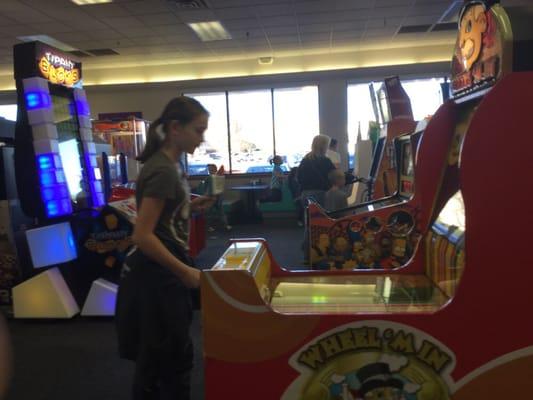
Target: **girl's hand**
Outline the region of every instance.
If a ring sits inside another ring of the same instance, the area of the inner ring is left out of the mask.
[[[192,211],[197,211],[201,212],[206,210],[211,207],[215,203],[216,199],[216,196],[201,196],[194,198],[191,202],[191,207]]]
[[[189,267],[187,267],[187,268],[183,275],[180,277],[185,286],[192,289],[198,288],[200,285],[200,277],[201,271],[195,268]]]

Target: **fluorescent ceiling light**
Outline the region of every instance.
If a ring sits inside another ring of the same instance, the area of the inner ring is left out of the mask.
[[[114,0],[71,0],[71,2],[81,6],[86,5],[97,4],[110,3]]]
[[[194,31],[202,41],[207,41],[226,40],[231,39],[231,35],[222,25],[219,21],[206,21],[208,22],[191,23],[187,23]]]
[[[22,41],[27,42],[38,41],[59,49],[65,51],[74,51],[78,49],[71,46],[65,43],[55,39],[47,35],[32,35],[28,36],[21,36],[16,38]]]

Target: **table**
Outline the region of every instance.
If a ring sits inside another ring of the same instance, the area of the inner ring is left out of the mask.
[[[256,194],[269,188],[269,185],[263,185],[259,184],[257,185],[248,185],[234,186],[229,189],[236,190],[240,191],[245,194],[246,198],[245,207],[243,215],[243,222],[249,222],[253,223],[262,221],[262,214],[257,205],[257,201]]]

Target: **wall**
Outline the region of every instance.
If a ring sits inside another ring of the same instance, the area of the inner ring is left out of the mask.
[[[314,72],[255,76],[251,77],[208,79],[162,83],[88,86],[86,88],[93,118],[97,118],[98,113],[133,111],[141,111],[145,119],[152,120],[158,117],[168,100],[184,92],[200,92],[294,86],[309,84],[319,85],[320,125],[321,132],[337,139],[339,143],[338,147],[341,153],[343,163],[347,167],[347,154],[341,150],[346,149],[347,139],[347,96],[346,87],[348,83],[379,81],[387,76],[399,75],[402,79],[449,75],[449,62],[431,63],[341,70]],[[0,104],[12,104],[16,102],[16,95],[14,91],[2,91],[0,95]]]

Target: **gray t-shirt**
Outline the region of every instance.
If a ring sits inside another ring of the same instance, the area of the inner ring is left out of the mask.
[[[158,151],[144,164],[137,180],[136,193],[137,208],[140,209],[143,198],[150,197],[165,200],[165,205],[155,228],[154,233],[171,252],[175,244],[186,252],[189,248],[188,244],[190,209],[190,190],[189,185],[179,165],[168,158],[163,152]]]
[[[348,207],[347,206],[347,194],[343,191],[339,189],[333,188],[326,192],[325,199],[325,208],[329,211],[333,211]]]

